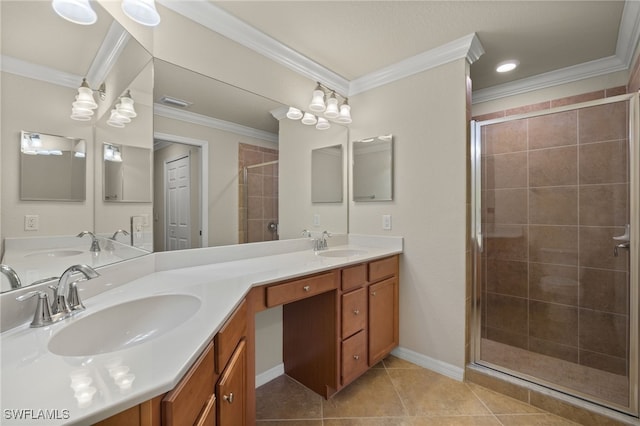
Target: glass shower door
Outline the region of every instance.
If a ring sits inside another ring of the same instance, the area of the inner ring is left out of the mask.
[[[626,412],[637,413],[636,377],[637,373],[637,252],[626,241],[637,239],[638,221],[638,186],[637,158],[637,138],[631,118],[636,116],[637,94],[504,119],[475,123],[475,237],[479,249],[476,255],[476,296],[477,300],[475,358],[477,363]]]

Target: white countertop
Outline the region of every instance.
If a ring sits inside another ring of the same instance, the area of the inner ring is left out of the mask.
[[[156,270],[83,301],[87,309],[71,318],[44,328],[30,328],[27,323],[0,334],[2,357],[1,364],[0,425],[25,425],[91,424],[170,390],[174,387],[222,325],[252,287],[353,264],[402,252],[402,237],[350,237],[348,244],[329,250],[350,249],[362,250],[367,253],[349,257],[320,257],[309,249],[270,255],[261,252],[261,247],[278,247],[272,243],[263,246],[253,245],[245,250],[253,257],[238,259],[241,246],[231,246],[227,249],[215,248],[217,263],[180,267],[180,263],[188,265],[204,261],[211,249],[192,250],[188,257],[184,253],[151,255],[156,257]],[[83,357],[60,356],[50,352],[47,346],[51,337],[68,325],[102,309],[131,300],[162,294],[187,294],[200,298],[201,304],[196,313],[183,323],[145,343],[115,352]],[[71,378],[78,375],[91,378],[96,392],[89,403],[81,403],[74,395]],[[135,377],[130,389],[121,390],[108,371],[116,365],[126,366]],[[85,281],[81,286],[90,286],[92,281]],[[236,260],[221,261],[226,256]]]

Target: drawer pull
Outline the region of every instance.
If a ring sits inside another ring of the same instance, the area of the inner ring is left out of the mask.
[[[305,292],[309,292],[311,288],[309,287],[311,286],[307,285],[303,287],[303,289]]]
[[[371,296],[376,296],[376,292],[374,290],[372,293],[371,291]]]
[[[352,357],[356,360],[359,360],[360,356],[359,358],[359,355],[355,355]]]
[[[353,312],[354,315],[359,315],[360,311],[357,309],[356,308]]]
[[[227,396],[228,395],[223,395],[223,399],[229,403],[229,404],[233,403],[234,399],[234,395],[233,392],[229,392],[231,393]]]

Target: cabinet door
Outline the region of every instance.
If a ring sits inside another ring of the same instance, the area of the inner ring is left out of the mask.
[[[246,368],[246,341],[242,340],[236,349],[232,357],[221,376],[216,387],[216,393],[219,399],[218,408],[218,426],[245,426]]]
[[[389,353],[392,349],[398,345],[398,282],[396,277],[369,286],[369,365],[373,366]]]

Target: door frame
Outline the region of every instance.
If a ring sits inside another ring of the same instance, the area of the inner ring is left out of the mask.
[[[208,247],[209,223],[208,213],[209,175],[209,166],[208,141],[171,134],[159,132],[154,132],[154,141],[157,140],[188,145],[196,146],[200,148],[200,165],[199,169],[200,189],[199,213],[201,235],[200,238],[202,248]]]
[[[470,228],[472,245],[472,276],[473,282],[472,309],[470,322],[471,330],[471,357],[470,362],[474,365],[488,368],[492,375],[505,375],[505,379],[511,382],[515,381],[524,387],[552,394],[562,400],[569,398],[579,406],[588,406],[593,409],[595,404],[610,410],[627,413],[636,416],[640,413],[640,392],[638,388],[640,381],[640,347],[640,313],[640,261],[636,260],[640,251],[640,98],[637,92],[549,109],[482,121],[470,120],[471,198],[471,224]],[[481,193],[482,174],[481,149],[482,126],[584,108],[625,101],[629,107],[628,131],[629,202],[629,217],[631,232],[629,255],[629,332],[628,336],[629,354],[629,407],[622,407],[607,401],[596,401],[593,397],[584,395],[574,389],[563,389],[556,385],[547,383],[540,379],[526,377],[480,360],[481,321],[481,295],[479,291],[481,280],[481,258],[483,250],[483,239]]]

